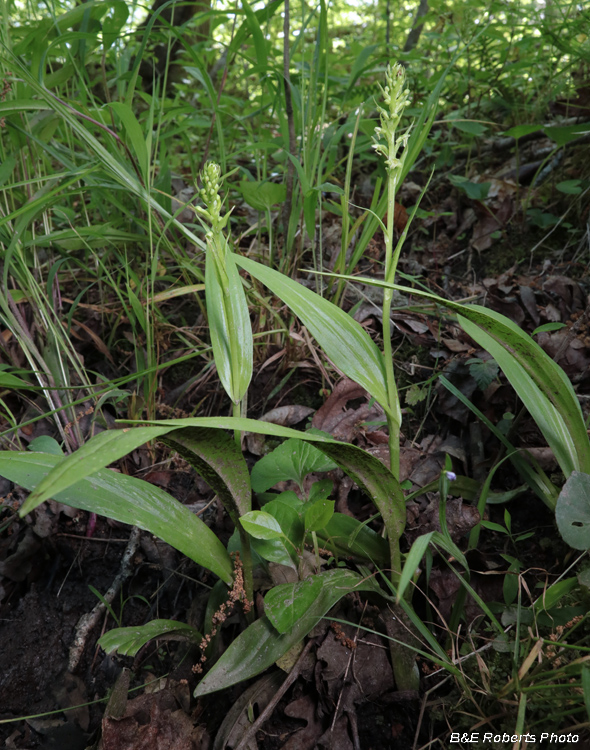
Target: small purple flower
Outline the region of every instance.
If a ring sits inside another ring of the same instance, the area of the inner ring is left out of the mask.
[[[455,481],[457,477],[455,473],[451,471],[446,471],[446,476],[449,481]]]

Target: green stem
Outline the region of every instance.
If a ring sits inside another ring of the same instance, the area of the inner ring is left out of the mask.
[[[389,434],[390,468],[395,477],[399,479],[400,466],[399,447],[399,436],[401,425],[401,413],[393,366],[393,356],[391,342],[391,323],[390,319],[393,293],[393,289],[384,289],[382,312],[383,336],[383,352],[389,412],[387,418]],[[399,253],[393,254],[393,242],[396,174],[391,170],[388,174],[388,196],[387,229],[385,233],[385,280],[392,283],[394,279]]]
[[[241,411],[241,402],[232,402],[232,415],[234,418],[242,416]],[[240,452],[241,450],[241,431],[237,429],[234,432],[234,439],[237,447]]]

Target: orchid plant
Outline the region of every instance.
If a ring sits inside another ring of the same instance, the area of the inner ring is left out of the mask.
[[[200,193],[204,206],[195,210],[206,231],[206,301],[213,353],[221,383],[233,403],[233,416],[160,421],[100,433],[69,456],[12,452],[0,452],[0,474],[33,491],[19,512],[24,516],[48,498],[149,530],[218,576],[222,585],[232,590],[241,571],[215,534],[197,517],[162,490],[140,480],[104,469],[147,441],[161,440],[188,460],[203,475],[223,503],[239,534],[246,600],[252,599],[251,538],[269,559],[278,553],[300,575],[298,582],[275,587],[268,595],[268,613],[248,626],[200,682],[195,693],[201,695],[255,676],[300,642],[339,599],[351,591],[370,589],[406,618],[430,649],[430,658],[453,671],[447,655],[415,613],[404,593],[433,536],[418,539],[403,562],[399,543],[406,524],[406,508],[399,475],[401,412],[393,365],[390,317],[393,290],[413,293],[452,310],[468,334],[493,355],[540,426],[567,477],[577,482],[590,480],[590,445],[579,404],[566,376],[535,342],[507,319],[484,308],[447,301],[429,293],[396,285],[395,278],[401,250],[418,206],[394,248],[394,202],[397,189],[420,152],[432,124],[441,83],[434,89],[428,107],[413,128],[399,129],[403,112],[410,100],[403,67],[393,64],[387,70],[373,148],[384,158],[387,175],[387,225],[379,220],[386,241],[384,281],[339,275],[339,280],[383,286],[383,350],[346,311],[290,278],[232,250],[227,231],[230,213],[223,213],[221,168],[212,162],[205,165]],[[252,376],[253,338],[240,267],[270,289],[299,317],[336,368],[361,386],[383,406],[389,430],[389,468],[360,448],[322,436],[246,418],[245,398]],[[385,541],[359,523],[336,514],[322,493],[311,503],[290,505],[289,497],[278,498],[267,512],[252,511],[252,481],[241,451],[239,435],[243,430],[295,440],[319,452],[309,465],[328,459],[344,470],[373,501],[383,520]],[[317,538],[326,546],[339,539],[340,548],[359,558],[360,570],[317,570],[308,581],[300,557],[309,531],[317,553]],[[115,630],[100,640],[104,647],[132,654],[148,639],[176,629],[167,621],[130,634]],[[397,689],[416,687],[415,664],[403,655],[414,647],[399,639],[391,650]],[[557,492],[542,471],[511,455],[510,459],[544,501],[555,508]],[[382,589],[363,565],[374,563],[391,572]],[[466,565],[463,555],[443,533],[437,542]],[[440,492],[443,497],[450,478],[446,473]],[[476,598],[465,579],[461,584]]]

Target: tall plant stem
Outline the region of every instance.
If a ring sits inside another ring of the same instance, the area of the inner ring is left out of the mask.
[[[383,352],[388,399],[389,413],[387,417],[389,436],[390,470],[399,481],[400,465],[399,437],[401,425],[401,412],[398,393],[395,381],[393,366],[393,356],[391,342],[391,320],[390,320],[393,290],[385,288],[384,292],[382,313],[383,335]],[[399,252],[393,253],[393,241],[395,198],[396,174],[391,170],[388,175],[388,199],[387,228],[385,234],[386,251],[385,256],[385,280],[393,284]]]

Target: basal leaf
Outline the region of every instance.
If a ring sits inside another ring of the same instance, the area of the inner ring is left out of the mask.
[[[22,507],[20,513],[22,517],[30,512],[42,502],[50,498],[55,498],[58,493],[126,455],[141,445],[152,440],[169,431],[167,427],[155,427],[129,428],[105,431],[95,436],[75,452],[53,466],[52,470],[33,487],[33,491]]]
[[[170,446],[194,467],[219,497],[234,523],[237,524],[239,517],[251,510],[251,496],[250,479],[247,467],[241,452],[230,434],[221,430],[215,430],[193,427],[175,429],[160,440]]]
[[[147,426],[106,431],[94,437],[53,469],[39,484],[36,491],[30,496],[21,510],[21,514],[26,514],[43,501],[120,458],[148,441],[168,435],[171,440],[175,439],[174,431],[186,428],[209,428],[246,431],[286,438],[296,438],[310,442],[342,468],[373,501],[390,530],[389,544],[392,555],[398,555],[398,541],[405,527],[406,514],[404,497],[398,482],[388,469],[377,459],[359,448],[321,435],[299,432],[290,428],[251,419],[227,417],[204,417],[154,422]],[[215,469],[215,458],[218,454],[217,442],[211,434],[212,456],[209,462],[203,453],[203,459]],[[207,440],[206,434],[201,440],[201,446],[206,446]],[[400,563],[396,556],[394,564]],[[222,481],[223,477],[215,470]]]
[[[49,494],[57,501],[69,506],[111,518],[122,523],[133,525],[150,532],[177,549],[188,557],[216,574],[227,583],[232,582],[232,565],[228,553],[214,532],[187,508],[161,489],[142,480],[107,470],[94,471],[90,478],[82,478],[59,492]],[[31,491],[40,485],[54,472],[70,459],[48,454],[5,451],[0,453],[0,475]]]

